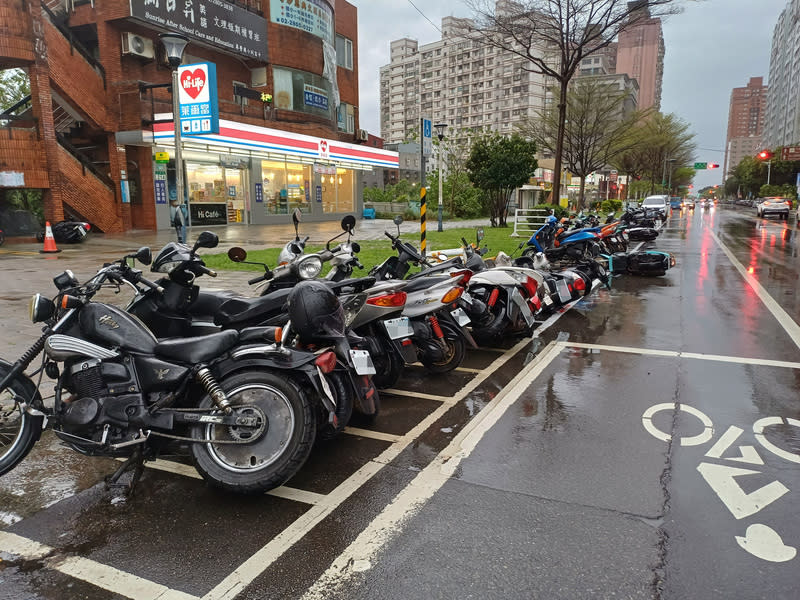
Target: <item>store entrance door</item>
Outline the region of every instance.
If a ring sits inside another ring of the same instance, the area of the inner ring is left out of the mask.
[[[247,170],[231,168],[226,167],[224,171],[227,199],[227,218],[229,224],[250,222],[249,213],[249,179]]]

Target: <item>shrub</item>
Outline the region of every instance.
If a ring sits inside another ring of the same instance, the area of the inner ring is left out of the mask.
[[[600,208],[603,214],[613,212],[615,213],[622,209],[622,201],[615,199],[609,199],[601,202]]]

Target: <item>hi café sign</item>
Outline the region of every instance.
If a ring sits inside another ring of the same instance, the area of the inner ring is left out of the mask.
[[[787,146],[783,148],[781,154],[781,160],[788,161],[800,161],[800,146]]]
[[[216,68],[214,63],[200,63],[188,65],[181,65],[178,69],[178,88],[181,135],[196,135],[214,133],[219,133],[219,117],[217,95]]]

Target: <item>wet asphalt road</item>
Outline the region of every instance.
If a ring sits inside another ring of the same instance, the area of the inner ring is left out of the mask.
[[[797,232],[794,222],[756,220],[752,210],[717,209],[673,214],[654,247],[675,253],[678,265],[660,278],[617,277],[610,292],[601,291],[557,320],[534,341],[509,341],[507,347],[472,352],[459,371],[435,379],[412,366],[397,389],[383,394],[383,411],[374,424],[355,426],[339,439],[318,448],[305,468],[282,489],[258,499],[231,496],[208,489],[180,456],[151,465],[132,500],[104,491],[101,478],[114,468],[113,461],[83,457],[60,446],[49,434],[18,469],[0,480],[0,600],[43,598],[525,598],[796,598],[800,524],[797,513],[800,484],[800,435]],[[48,288],[53,272],[70,262],[0,254],[2,357],[17,357],[37,331],[19,312],[29,294]],[[227,275],[221,285],[243,290],[241,276]]]

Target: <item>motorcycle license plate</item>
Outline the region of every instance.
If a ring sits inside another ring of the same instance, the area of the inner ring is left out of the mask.
[[[563,279],[559,279],[556,284],[556,288],[559,295],[559,298],[562,303],[566,303],[572,299],[572,295],[568,287],[567,282]]]
[[[365,350],[354,350],[350,349],[350,356],[355,368],[357,375],[373,375],[377,373],[373,363],[369,352]]]
[[[470,318],[467,315],[460,307],[455,309],[450,312],[457,322],[459,326],[463,327],[467,325],[471,322]]]
[[[407,316],[394,319],[390,319],[383,321],[385,327],[389,336],[392,340],[410,337],[413,335],[413,329]]]

